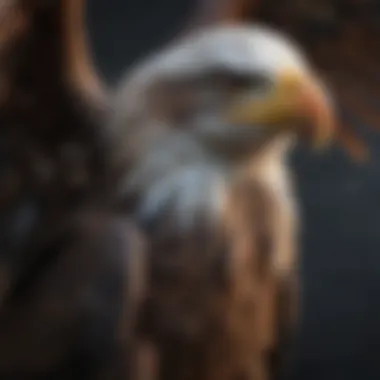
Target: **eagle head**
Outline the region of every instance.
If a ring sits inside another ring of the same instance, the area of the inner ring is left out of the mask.
[[[296,135],[307,139],[318,147],[323,146],[331,140],[334,134],[334,114],[329,95],[324,84],[295,43],[283,34],[263,26],[246,26],[242,25],[206,28],[182,39],[149,58],[128,76],[127,83],[122,85],[121,103],[115,114],[117,118],[133,115],[133,126],[139,119],[143,125],[163,125],[167,131],[179,130],[201,141],[224,151],[249,152],[264,142],[272,141],[274,136],[283,135]]]

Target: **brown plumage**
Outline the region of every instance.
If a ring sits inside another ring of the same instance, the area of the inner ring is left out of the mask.
[[[289,344],[295,325],[297,312],[293,307],[297,305],[297,292],[292,283],[296,278],[296,272],[282,277],[271,266],[275,254],[274,245],[276,238],[276,205],[260,182],[238,183],[232,194],[225,217],[218,227],[210,230],[200,220],[197,228],[180,237],[170,227],[163,231],[161,223],[157,234],[150,232],[150,259],[152,277],[145,308],[146,317],[142,326],[142,334],[156,345],[159,366],[158,379],[232,379],[236,378],[253,379],[273,379],[284,372],[284,352],[275,350],[281,343]],[[284,348],[289,352],[290,346]]]
[[[1,183],[0,210],[1,235],[0,240],[0,378],[5,380],[30,379],[126,379],[132,371],[131,347],[136,309],[143,285],[143,244],[138,232],[124,217],[119,217],[107,210],[108,189],[107,166],[108,139],[103,124],[108,98],[87,54],[83,16],[84,0],[10,0],[0,3],[0,178]]]

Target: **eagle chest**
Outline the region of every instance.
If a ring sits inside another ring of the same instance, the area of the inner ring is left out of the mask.
[[[279,214],[288,212],[280,208],[283,201],[269,184],[258,179],[248,178],[231,186],[220,222],[219,229],[214,229],[212,234],[194,237],[189,241],[176,242],[176,254],[168,254],[168,248],[155,250],[156,258],[150,257],[154,262],[152,290],[148,308],[153,312],[156,328],[152,335],[160,334],[156,341],[159,358],[160,378],[188,379],[189,373],[196,374],[197,378],[207,380],[228,380],[236,378],[259,380],[271,378],[271,364],[268,356],[276,349],[283,324],[283,313],[278,307],[285,278],[276,265],[277,259],[283,252],[279,250]],[[163,264],[166,268],[171,263],[170,272],[178,281],[168,283],[165,275],[165,294],[161,293],[162,285],[155,276]],[[172,361],[174,345],[176,361]]]
[[[211,344],[208,379],[230,379],[240,375],[245,379],[263,379],[272,378],[274,370],[270,361],[271,354],[275,353],[283,335],[287,334],[293,323],[295,290],[294,285],[294,242],[291,205],[287,201],[286,194],[280,193],[281,189],[270,181],[262,181],[260,177],[236,184],[232,191],[225,217],[229,244],[229,287],[221,298],[216,319],[219,319],[220,330]],[[281,363],[275,363],[276,367]]]

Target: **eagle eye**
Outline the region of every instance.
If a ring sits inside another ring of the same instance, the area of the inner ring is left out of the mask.
[[[270,91],[273,86],[273,83],[271,79],[267,74],[261,73],[250,73],[252,74],[246,75],[246,83],[245,89],[249,90],[250,92],[259,93],[261,94]]]
[[[203,85],[225,94],[225,95],[232,94],[240,95],[245,92],[263,94],[269,92],[273,86],[273,81],[267,73],[257,72],[238,73],[229,71],[217,71],[206,77],[208,79],[202,78]]]

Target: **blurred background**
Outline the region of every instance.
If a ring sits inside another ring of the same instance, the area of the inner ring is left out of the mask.
[[[342,149],[337,148],[325,154],[312,155],[300,146],[291,159],[295,171],[303,218],[302,233],[303,322],[295,380],[380,380],[380,139],[370,128],[380,128],[380,45],[379,1],[285,1],[267,0],[256,16],[287,28],[308,49],[332,87],[342,122],[362,135],[369,144],[371,159],[363,164],[352,161]],[[176,36],[184,26],[195,4],[195,0],[89,0],[88,19],[96,61],[110,84],[115,84],[124,71],[139,59]]]

